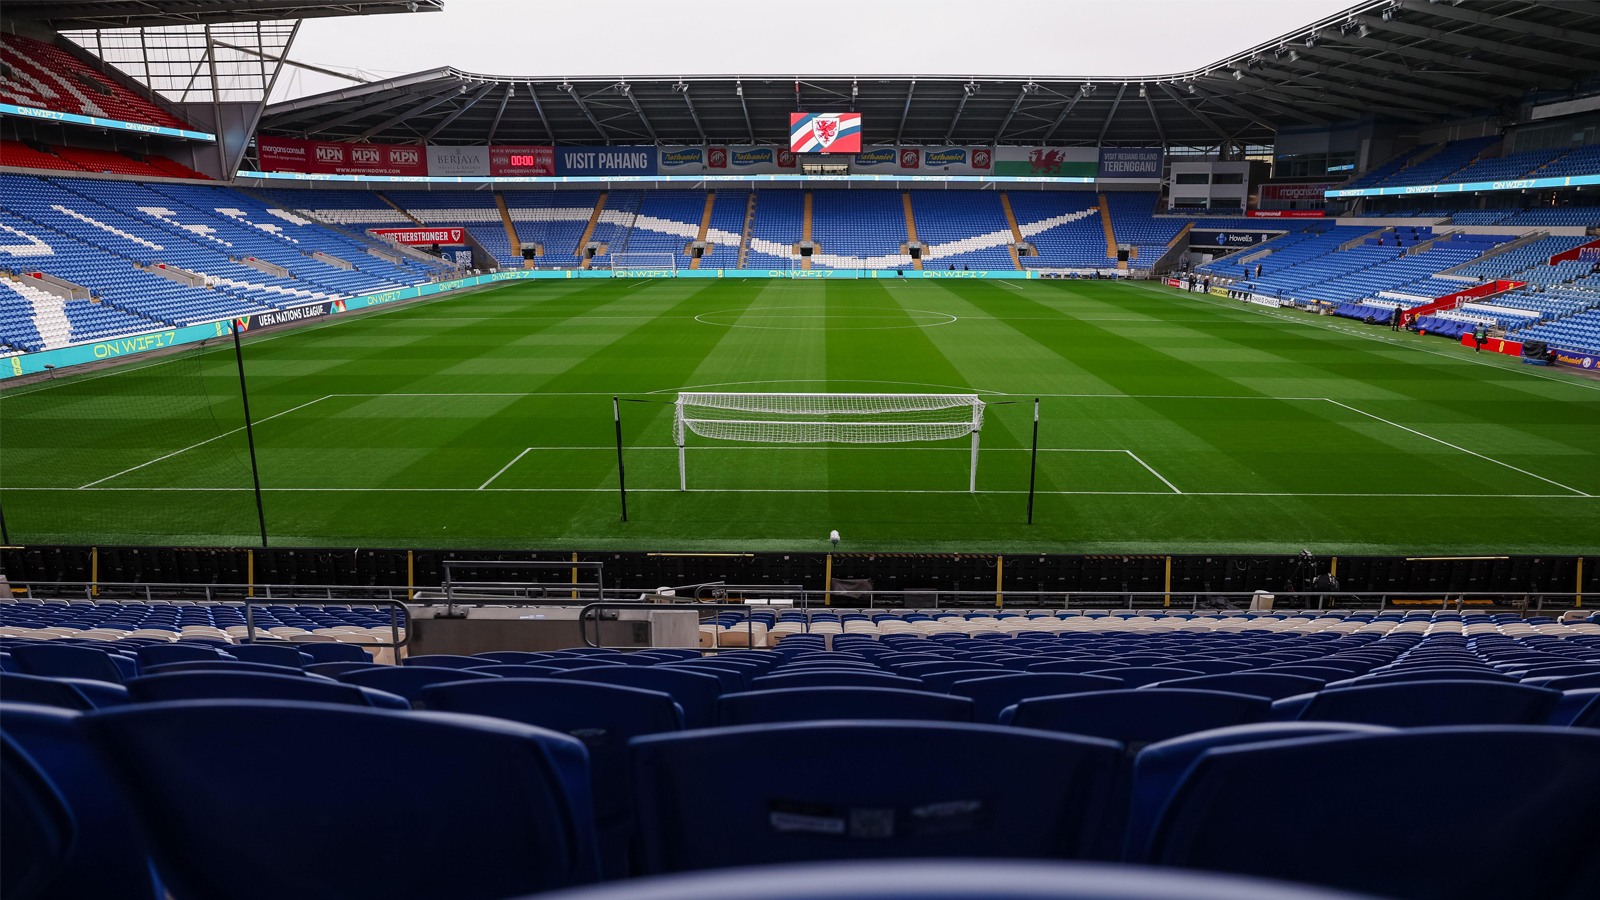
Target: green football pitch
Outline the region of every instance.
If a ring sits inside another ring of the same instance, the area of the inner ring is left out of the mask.
[[[274,545],[689,550],[820,549],[838,528],[844,549],[958,552],[1279,552],[1437,554],[1594,553],[1600,532],[1600,381],[1345,320],[1254,307],[1141,282],[934,280],[568,280],[521,283],[246,337],[244,354],[266,524]],[[232,342],[211,345],[0,391],[0,498],[12,543],[258,544],[259,537]],[[969,441],[868,445],[763,445],[688,438],[686,492],[679,492],[670,401],[684,388],[733,392],[981,393],[987,406],[975,493],[968,493]],[[620,522],[612,395],[639,402],[622,403],[629,522]],[[1034,523],[1026,524],[1033,398],[1041,409]]]

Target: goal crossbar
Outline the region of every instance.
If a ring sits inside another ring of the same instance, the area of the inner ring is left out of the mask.
[[[983,400],[974,394],[759,393],[681,392],[676,399],[673,435],[680,455],[680,490],[687,490],[685,449],[688,433],[711,439],[760,443],[849,443],[876,444],[949,440],[971,435],[972,453],[968,490],[974,492],[979,443],[985,407]]]

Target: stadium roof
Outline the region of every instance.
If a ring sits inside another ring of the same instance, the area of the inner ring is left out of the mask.
[[[1317,126],[1374,115],[1419,125],[1485,114],[1511,116],[1531,91],[1569,91],[1600,70],[1600,2],[1371,0],[1195,71],[1143,77],[910,75],[577,77],[485,75],[441,68],[270,105],[258,129],[264,133],[326,140],[453,144],[503,143],[614,144],[785,143],[789,112],[839,110],[862,112],[865,144],[1135,145],[1208,145],[1270,142],[1279,128]]]
[[[313,2],[309,0],[4,0],[6,18],[38,21],[57,30],[146,27],[313,18],[340,16],[439,11],[444,0],[350,0],[346,2]]]

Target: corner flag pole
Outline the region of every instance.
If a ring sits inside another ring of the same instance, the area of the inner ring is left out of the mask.
[[[1032,524],[1033,519],[1034,499],[1036,479],[1039,421],[1039,399],[1035,397],[1034,406],[1032,449],[1030,468],[1030,481],[1027,518],[1028,524]]]
[[[268,546],[267,532],[265,524],[257,460],[253,437],[253,426],[249,410],[246,383],[238,323],[236,319],[232,324],[232,332],[241,387],[241,397],[251,461],[251,466],[261,539],[261,543],[264,548]]]
[[[622,436],[620,420],[620,404],[618,398],[614,395],[613,404],[619,475],[619,488],[621,503],[621,522],[627,522],[626,494],[625,483],[625,473],[623,459]]]

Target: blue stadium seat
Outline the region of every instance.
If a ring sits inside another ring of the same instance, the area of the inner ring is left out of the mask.
[[[202,671],[269,674],[303,677],[307,670],[265,663],[234,660],[207,660],[198,661],[173,662],[144,667],[140,674],[147,675]]]
[[[341,683],[326,679],[255,673],[236,673],[216,671],[198,671],[148,675],[130,680],[126,685],[132,701],[142,703],[184,700],[217,699],[254,699],[291,700],[400,709],[410,709],[410,704],[403,697],[373,688]]]
[[[582,669],[576,670],[569,670],[548,666],[525,664],[500,664],[474,667],[469,670],[474,673],[480,673],[507,678],[541,678],[556,677],[568,671],[583,671]]]
[[[113,660],[113,654],[95,648],[56,644],[15,645],[10,652],[21,673],[47,677],[75,677],[120,684],[124,679],[124,669]]]
[[[1105,802],[1105,789],[1122,752],[1115,742],[962,723],[860,721],[721,728],[637,738],[631,746],[645,871],[649,873],[823,859],[943,856],[1077,858],[1087,851]],[[773,759],[806,760],[806,767],[826,777],[774,777],[769,765]],[[950,765],[950,760],[999,761],[1029,777],[999,780],[987,765]],[[863,760],[893,760],[890,766],[861,766]]]
[[[91,740],[126,793],[152,844],[159,874],[175,896],[260,900],[306,895],[310,885],[323,896],[365,900],[493,900],[596,880],[597,864],[583,769],[584,750],[574,738],[513,722],[472,716],[363,709],[348,706],[270,701],[186,701],[135,705],[83,717]],[[296,757],[315,759],[318,783],[329,787],[310,798],[301,790],[241,790],[239,781],[215,775],[220,760],[242,772],[268,772]],[[406,807],[374,815],[374,806],[391,787]]]
[[[1423,681],[1326,689],[1314,695],[1296,717],[1303,721],[1341,721],[1407,727],[1458,725],[1520,725],[1545,723],[1561,696],[1561,692],[1522,684],[1473,681]],[[1277,703],[1292,704],[1295,698],[1287,698]]]
[[[567,679],[499,679],[434,685],[423,689],[429,709],[508,719],[571,735],[583,742],[588,751],[594,816],[605,876],[617,879],[629,875],[629,841],[633,820],[628,786],[627,744],[635,736],[682,730],[682,712],[669,694],[637,688]]]
[[[597,667],[619,666],[624,664],[607,659],[585,656],[553,656],[539,661],[539,666],[568,670]]]
[[[1360,895],[1289,883],[1198,872],[1178,872],[1145,867],[1034,860],[962,860],[880,860],[757,866],[645,878],[549,894],[549,900],[788,900],[1068,900],[1364,900]]]
[[[0,852],[7,862],[0,870],[0,896],[30,900],[42,894],[66,867],[76,835],[76,826],[65,799],[35,761],[6,734],[0,732]]]
[[[662,667],[699,672],[715,675],[722,683],[724,692],[734,692],[748,690],[751,680],[764,672],[754,664],[743,664],[713,660],[686,660],[681,662],[665,663]]]
[[[379,667],[379,664],[368,662],[345,662],[325,662],[308,664],[304,671],[309,674],[319,675],[325,677],[336,678],[346,672],[355,671],[368,668]]]
[[[815,687],[811,688],[791,688],[724,694],[717,704],[717,722],[724,726],[836,719],[921,720],[971,723],[976,705],[969,699],[930,692],[870,687]]]
[[[439,668],[467,669],[494,664],[475,656],[434,654],[426,655],[409,656],[402,660],[402,665],[411,666],[427,666]]]
[[[315,663],[342,662],[372,662],[372,655],[355,644],[332,642],[312,642],[295,645],[299,652],[311,656]]]
[[[1008,707],[1028,698],[1120,689],[1121,683],[1115,679],[1085,674],[1063,673],[1014,672],[955,682],[950,689],[950,695],[969,698],[975,703],[974,720],[983,723],[998,723],[1001,713]]]
[[[232,655],[242,661],[268,664],[286,667],[301,668],[311,659],[294,647],[277,645],[257,644],[241,644],[229,649]]]
[[[1014,670],[987,668],[960,668],[917,676],[924,689],[939,693],[949,693],[951,686],[958,682],[1008,674],[1014,674]]]
[[[1195,689],[1221,691],[1263,697],[1272,700],[1303,693],[1314,692],[1322,688],[1322,682],[1316,679],[1268,670],[1253,670],[1222,674],[1183,678],[1146,685],[1143,689],[1162,688]]]
[[[1014,726],[1084,734],[1121,741],[1135,751],[1142,745],[1204,730],[1264,721],[1271,709],[1271,702],[1261,697],[1217,691],[1162,688],[1148,688],[1026,699],[1002,712],[1001,723]]]
[[[42,895],[46,900],[99,897],[119,897],[131,900],[159,900],[165,895],[152,878],[147,851],[138,835],[131,809],[89,746],[78,721],[80,713],[44,706],[0,701],[0,731],[26,752],[59,791],[74,821],[76,832],[65,870]],[[22,859],[7,855],[7,868]]]
[[[1201,731],[1147,745],[1135,758],[1123,857],[1126,861],[1135,862],[1143,860],[1153,826],[1177,786],[1196,758],[1211,748],[1331,734],[1369,734],[1386,733],[1394,731],[1388,727],[1347,723],[1292,722],[1264,722]]]
[[[1173,667],[1141,667],[1129,666],[1107,670],[1097,670],[1086,673],[1106,676],[1120,679],[1124,688],[1131,689],[1158,682],[1176,680],[1180,678],[1201,676],[1202,672],[1195,670]]]
[[[1159,864],[1292,880],[1410,900],[1496,900],[1508,897],[1545,900],[1596,896],[1600,891],[1600,817],[1593,813],[1600,793],[1600,733],[1582,729],[1470,726],[1408,729],[1394,734],[1316,737],[1211,749],[1201,755],[1183,778],[1153,830],[1145,861]],[[1424,767],[1443,760],[1518,760],[1466,785],[1453,778],[1406,778],[1402,797],[1358,788],[1358,783],[1329,784],[1328,774],[1391,771],[1398,766]],[[1446,834],[1496,834],[1538,836],[1542,865],[1530,865],[1521,854],[1488,852],[1479,841],[1439,841]],[[1381,852],[1363,852],[1345,841],[1325,837],[1370,835],[1381,842]]]
[[[1552,676],[1541,676],[1531,677],[1523,680],[1523,684],[1563,691],[1585,688],[1600,687],[1600,673]]]
[[[477,670],[462,670],[428,667],[379,666],[346,672],[338,676],[338,680],[345,683],[374,688],[404,697],[416,707],[424,702],[423,690],[429,685],[461,681],[496,679],[500,676],[485,674]]]
[[[817,668],[806,670],[791,666],[777,670],[772,674],[758,677],[752,680],[751,686],[754,691],[787,688],[834,686],[847,687],[877,687],[922,690],[924,686],[923,682],[915,678],[893,675],[874,668],[866,668],[853,670]]]
[[[85,679],[76,681],[13,673],[0,673],[0,694],[6,701],[46,705],[64,709],[83,711],[94,709],[101,705],[117,705],[108,697],[99,697],[102,703],[95,703],[97,697],[90,696],[91,688],[87,688],[86,684],[95,683]],[[108,689],[122,692],[122,702],[127,703],[126,690],[122,686],[99,683]]]
[[[1054,659],[1029,665],[1025,671],[1044,673],[1073,673],[1086,674],[1093,672],[1108,677],[1114,677],[1114,673],[1110,672],[1111,668],[1128,667],[1121,663],[1109,660],[1093,660],[1089,659],[1071,660]]]
[[[722,693],[722,684],[714,675],[684,669],[653,666],[649,667],[605,667],[565,671],[552,677],[637,688],[668,694],[678,703],[683,715],[684,728],[705,728],[715,725],[716,700]]]
[[[538,660],[548,657],[550,653],[540,652],[514,651],[491,651],[482,653],[473,654],[473,658],[493,664],[509,665],[536,664]]]
[[[136,652],[141,672],[150,667],[168,663],[202,661],[217,661],[235,658],[229,654],[225,654],[215,648],[190,641],[180,643],[172,643],[140,646]]]

